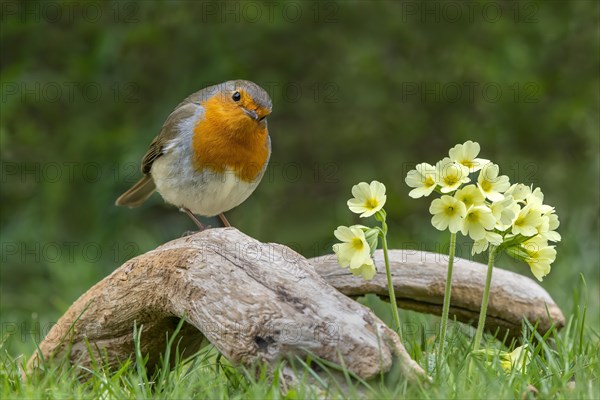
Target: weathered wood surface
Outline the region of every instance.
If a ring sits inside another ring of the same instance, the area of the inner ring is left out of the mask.
[[[113,366],[131,357],[134,348],[132,330],[134,322],[143,327],[141,351],[149,355],[148,367],[158,366],[166,345],[166,332],[172,332],[182,316],[186,320],[181,333],[180,349],[185,355],[192,354],[209,341],[233,364],[250,365],[260,360],[272,363],[283,357],[310,352],[338,364],[340,355],[348,369],[362,378],[372,377],[390,368],[393,354],[397,356],[404,374],[411,379],[424,375],[423,371],[409,356],[395,334],[369,310],[350,298],[370,293],[388,296],[381,253],[376,253],[377,277],[369,283],[338,267],[333,256],[309,260],[283,245],[261,243],[231,228],[209,230],[172,241],[127,262],[79,298],[51,330],[39,346],[44,359],[68,352],[70,362],[86,367],[92,366],[86,339],[96,356]],[[523,317],[539,322],[540,331],[548,329],[550,322],[546,315],[545,305],[557,326],[564,324],[564,317],[549,295],[531,279],[497,269],[494,273],[487,327],[493,330],[501,326],[517,333]],[[400,307],[440,314],[446,273],[445,261],[434,254],[392,251],[391,256],[394,283]],[[456,260],[451,311],[463,320],[473,319],[478,313],[486,266],[464,260]],[[29,361],[30,371],[41,362],[36,353]]]
[[[88,341],[96,359],[103,357],[108,364],[115,365],[131,356],[134,348],[132,329],[135,320],[138,327],[142,325],[141,351],[150,355],[149,367],[157,365],[166,345],[165,331],[172,331],[180,317],[185,317],[183,349],[187,355],[196,352],[206,338],[233,364],[251,365],[260,359],[272,363],[283,357],[311,353],[335,363],[343,362],[350,371],[363,378],[367,379],[389,369],[394,355],[398,357],[403,372],[410,380],[426,374],[409,356],[395,333],[391,330],[368,309],[334,289],[321,278],[307,260],[287,247],[277,244],[263,244],[231,228],[209,230],[170,242],[127,262],[77,300],[51,330],[39,346],[44,359],[66,352],[70,345],[69,361],[90,368],[92,359],[86,343]],[[29,362],[29,370],[34,369],[41,361],[36,353]]]
[[[537,330],[543,334],[548,331],[553,324],[558,328],[563,327],[565,322],[563,313],[550,296],[540,285],[531,278],[498,268],[494,268],[492,279],[486,322],[486,329],[502,338],[506,332],[510,338],[520,336],[523,318],[534,324],[538,323]],[[393,282],[399,308],[441,315],[447,271],[447,255],[410,250],[391,250],[389,254]],[[450,317],[476,326],[479,313],[487,269],[487,265],[460,258],[455,258],[453,272]],[[330,284],[346,295],[356,297],[370,293],[385,297],[389,296],[382,252],[378,250],[374,255],[377,273],[372,281],[366,282],[359,277],[355,277],[347,270],[339,268],[335,255],[325,256],[309,259],[321,276]]]

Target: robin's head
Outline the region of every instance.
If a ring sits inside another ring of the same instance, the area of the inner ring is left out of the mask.
[[[206,88],[192,95],[186,100],[201,105],[204,112],[198,116],[194,129],[193,142],[195,167],[199,170],[209,168],[217,172],[222,172],[226,169],[232,169],[238,173],[240,178],[247,182],[253,181],[263,169],[269,157],[270,151],[266,117],[271,113],[272,105],[271,99],[264,89],[252,82],[243,80],[234,80]]]
[[[233,80],[208,88],[204,92],[202,98],[197,99],[200,104],[204,106],[207,113],[219,115],[223,122],[232,126],[249,126],[249,124],[264,124],[265,118],[272,112],[272,102],[268,94],[263,88],[252,82],[244,80]]]
[[[272,112],[272,102],[268,94],[263,88],[252,82],[244,80],[228,81],[223,91],[224,97],[230,99],[233,106],[252,119],[260,122]]]

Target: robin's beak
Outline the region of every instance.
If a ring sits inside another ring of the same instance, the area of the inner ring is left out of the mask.
[[[261,108],[259,108],[256,110],[251,110],[244,108],[242,108],[242,109],[246,115],[258,122],[262,121],[270,114],[270,110]]]
[[[256,111],[247,109],[246,108],[242,108],[243,112],[251,118],[258,121],[259,119],[259,117]]]

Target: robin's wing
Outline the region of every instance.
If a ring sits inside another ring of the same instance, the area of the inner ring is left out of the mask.
[[[175,139],[179,132],[181,122],[189,118],[194,116],[198,108],[198,104],[191,102],[186,99],[186,101],[182,102],[169,116],[163,125],[159,134],[151,143],[147,151],[142,160],[141,170],[145,175],[149,175],[150,173],[153,162],[165,152],[165,146],[167,146],[171,140]]]

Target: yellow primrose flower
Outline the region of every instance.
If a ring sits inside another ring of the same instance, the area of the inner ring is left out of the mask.
[[[559,227],[560,223],[557,215],[553,213],[547,215],[549,219],[549,229],[551,230],[555,230]]]
[[[497,354],[501,367],[504,372],[509,373],[514,369],[520,372],[526,372],[529,364],[530,364],[532,357],[528,344],[515,348],[512,352],[500,351],[491,348],[473,351],[473,355],[484,361],[491,366]]]
[[[501,364],[503,370],[508,373],[515,369],[520,372],[527,373],[528,366],[531,361],[531,354],[528,348],[528,344],[515,348],[511,353],[504,352],[500,352],[499,356]]]
[[[489,162],[489,160],[476,158],[480,151],[480,145],[476,142],[469,140],[462,144],[458,144],[449,150],[450,159],[468,168],[470,173],[478,171]]]
[[[501,195],[510,187],[509,178],[504,175],[499,175],[499,166],[493,163],[489,163],[484,166],[479,174],[477,185],[486,198],[492,201],[499,201],[505,196]]]
[[[409,196],[412,198],[418,198],[430,195],[437,185],[435,179],[435,175],[436,171],[435,167],[427,163],[421,163],[417,165],[415,170],[409,171],[405,179],[406,184],[414,189],[409,192]]]
[[[520,211],[516,219],[513,224],[512,229],[512,233],[516,235],[520,234],[527,237],[536,235],[538,233],[537,228],[542,222],[541,213],[533,208],[530,203],[520,210]]]
[[[536,229],[538,234],[542,235],[547,240],[554,241],[556,242],[561,240],[561,235],[554,231],[559,227],[559,220],[555,213],[555,208],[549,205],[543,204],[544,196],[540,188],[536,188],[527,195],[525,199],[525,202],[536,215],[540,214],[540,218],[536,220],[537,222]]]
[[[432,201],[429,211],[433,216],[431,222],[434,227],[439,230],[442,231],[449,227],[450,232],[454,233],[458,232],[461,228],[464,216],[466,215],[466,206],[460,201],[448,195],[444,195],[440,198],[436,199]]]
[[[537,210],[543,215],[547,215],[553,213],[555,210],[555,208],[549,205],[543,204],[544,196],[540,188],[537,188],[531,192],[526,198],[526,204],[531,205],[533,209]]]
[[[512,196],[515,201],[524,201],[531,193],[531,188],[521,183],[517,183],[509,187],[504,193],[505,196]]]
[[[488,249],[490,243],[495,246],[499,246],[502,242],[503,238],[500,234],[493,232],[485,231],[485,237],[481,239],[473,241],[472,249],[471,254],[473,255],[478,254]]]
[[[360,226],[356,225],[351,227],[339,226],[334,232],[335,237],[343,243],[333,244],[333,250],[337,256],[339,265],[344,268],[349,266],[351,270],[357,269],[361,269],[366,265],[375,268],[371,255],[371,250],[364,233]]]
[[[360,217],[368,217],[373,215],[377,212],[382,209],[386,201],[386,194],[385,196],[386,189],[385,185],[377,181],[373,181],[369,184],[362,182],[353,186],[352,191],[354,198],[348,200],[347,204],[350,210],[355,213],[360,214]]]
[[[535,188],[531,193],[527,195],[525,200],[527,204],[531,204],[533,208],[538,210],[543,213],[550,212],[554,210],[554,208],[548,205],[543,205],[544,195],[540,188]]]
[[[501,200],[493,202],[490,207],[492,213],[496,220],[496,224],[495,228],[501,231],[507,230],[513,223],[516,219],[520,211],[520,207],[518,203],[514,200],[512,196],[508,195]]]
[[[557,215],[552,212],[542,215],[542,217],[545,221],[539,228],[538,226],[538,231],[542,237],[549,241],[557,242],[561,241],[561,236],[556,230],[559,226],[559,220]]]
[[[555,261],[556,253],[554,246],[549,246],[546,240],[542,237],[538,235],[522,243],[521,246],[526,252],[525,260],[528,264],[534,276],[540,281],[551,271],[551,264]]]
[[[483,205],[485,201],[485,197],[481,192],[476,186],[471,184],[464,187],[460,189],[454,194],[454,198],[462,202],[468,208],[473,205]]]
[[[458,189],[462,184],[470,181],[468,168],[463,165],[453,161],[449,158],[445,158],[436,164],[436,172],[435,176],[437,184],[441,185],[441,193],[447,193],[452,192]]]
[[[486,230],[492,230],[497,222],[488,206],[482,205],[480,206],[472,206],[468,209],[462,224],[461,231],[463,235],[467,236],[467,234],[474,240],[479,240],[486,237]]]
[[[350,271],[353,275],[357,276],[361,276],[364,280],[371,280],[376,274],[376,269],[374,265],[375,264],[364,264],[357,268],[351,268]]]

